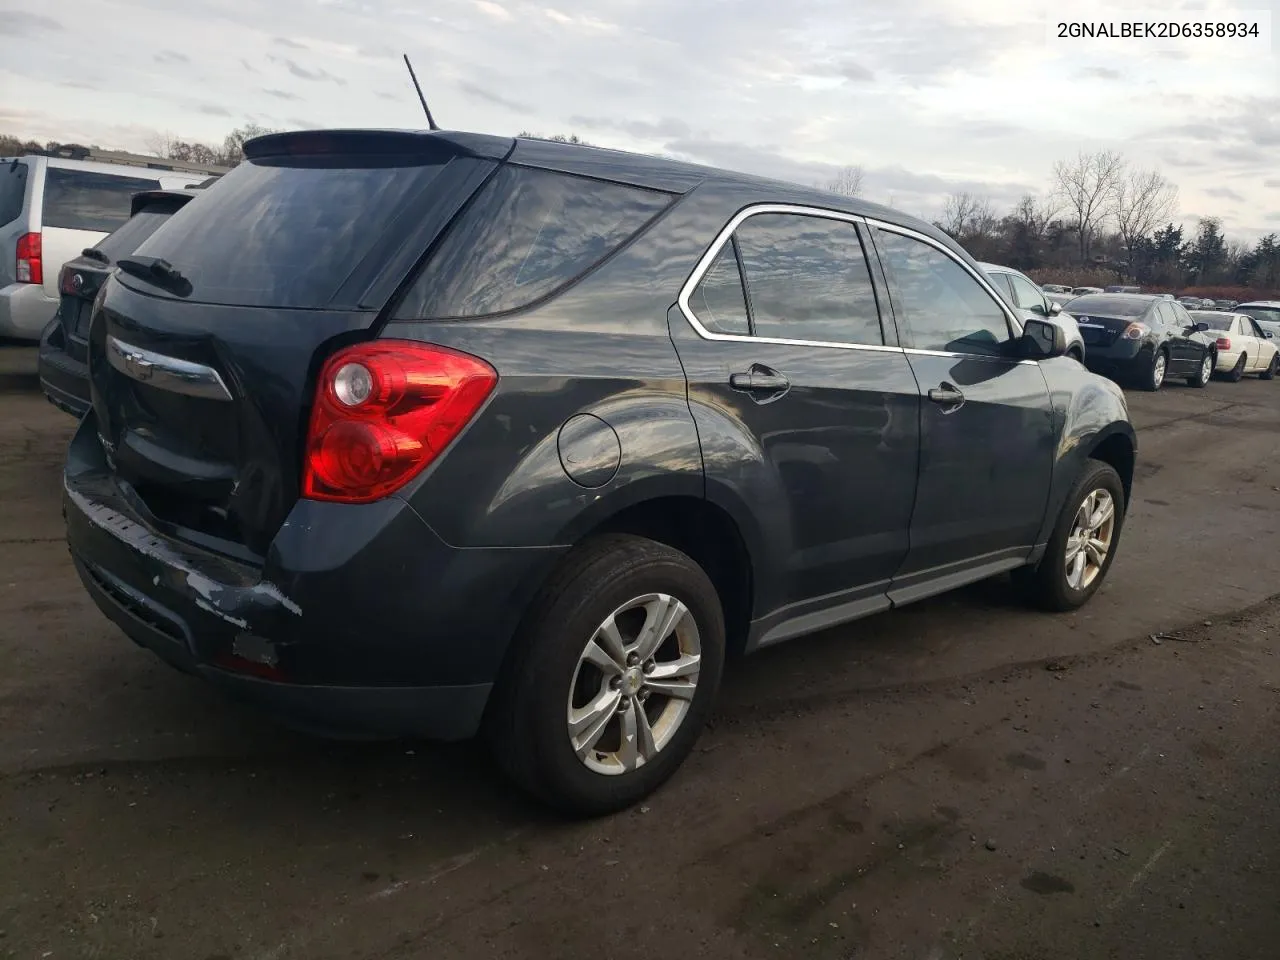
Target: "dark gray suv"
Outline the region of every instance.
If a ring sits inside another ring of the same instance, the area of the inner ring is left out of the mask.
[[[1060,327],[1015,317],[971,258],[933,227],[884,207],[735,173],[575,145],[449,133],[324,131],[269,135],[246,144],[246,161],[192,201],[124,261],[97,299],[88,333],[92,407],[71,444],[65,472],[66,533],[77,569],[97,605],[135,641],[176,665],[313,731],[337,735],[467,738],[483,730],[504,767],[526,788],[563,809],[591,815],[628,805],[660,785],[688,755],[712,708],[725,659],[1004,572],[1049,610],[1077,608],[1100,587],[1117,549],[1133,476],[1136,440],[1120,390],[1067,357]]]

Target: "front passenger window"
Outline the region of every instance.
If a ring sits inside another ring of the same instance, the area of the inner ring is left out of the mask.
[[[956,260],[929,244],[895,232],[878,229],[876,235],[884,266],[894,287],[897,315],[910,331],[911,345],[917,349],[999,356],[1010,339],[1010,329],[1004,312],[988,291]]]
[[[1009,280],[1013,288],[1016,305],[1020,308],[1032,311],[1042,315],[1047,315],[1048,311],[1044,295],[1030,282],[1016,275],[1009,275]]]

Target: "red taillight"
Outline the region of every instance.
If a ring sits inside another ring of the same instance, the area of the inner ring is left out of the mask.
[[[1229,351],[1231,348],[1231,340],[1226,337],[1219,337],[1216,341],[1216,346],[1219,351]]]
[[[64,294],[76,295],[79,292],[73,281],[75,275],[75,271],[69,267],[64,266],[59,273],[59,289]]]
[[[16,267],[15,278],[17,282],[39,284],[43,283],[42,248],[42,238],[40,233],[27,233],[18,238],[16,249]]]
[[[328,360],[321,371],[308,433],[302,487],[304,498],[353,503],[371,502],[396,491],[431,463],[465,427],[491,393],[497,381],[497,371],[478,358],[441,347],[419,343],[386,340],[344,348]]]
[[[1146,325],[1138,322],[1131,322],[1125,329],[1123,334],[1125,338],[1133,340],[1140,339],[1146,335],[1149,329]]]

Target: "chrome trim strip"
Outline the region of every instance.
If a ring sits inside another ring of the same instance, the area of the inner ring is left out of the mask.
[[[680,290],[676,303],[686,320],[700,338],[713,341],[803,346],[902,354],[911,353],[962,358],[1001,359],[975,354],[963,354],[924,350],[887,345],[874,345],[716,333],[705,328],[696,317],[689,303],[690,296],[733,233],[747,219],[758,214],[779,213],[809,216],[880,227],[920,240],[937,249],[961,266],[978,280],[1020,335],[1022,326],[1008,310],[988,279],[976,273],[955,256],[953,252],[932,238],[911,229],[875,219],[817,207],[783,203],[762,203],[749,206],[738,212],[721,230],[698,262]],[[1020,360],[1019,363],[1036,363],[1029,360]]]
[[[783,213],[837,220],[856,224],[865,222],[863,217],[826,209],[793,204],[762,203],[747,207],[737,213],[718,234],[708,249],[699,260],[677,296],[677,304],[688,323],[703,340],[801,346],[902,354],[903,350],[900,346],[861,344],[716,333],[705,328],[696,317],[689,303],[690,296],[724,246],[740,224],[755,214]]]
[[[230,402],[233,398],[218,371],[208,366],[171,357],[125,343],[114,336],[107,336],[107,358],[113,367],[132,379],[165,390],[194,397]]]

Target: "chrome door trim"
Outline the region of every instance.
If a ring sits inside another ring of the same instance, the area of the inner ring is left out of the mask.
[[[230,402],[233,398],[218,371],[209,366],[168,356],[129,344],[109,335],[107,339],[107,359],[114,368],[134,380],[161,389],[193,397]]]
[[[677,300],[680,311],[699,337],[706,340],[751,343],[762,343],[901,354],[904,350],[901,346],[863,344],[718,333],[710,331],[700,323],[689,303],[690,296],[733,233],[745,220],[755,215],[777,213],[816,217],[858,224],[866,222],[863,217],[823,208],[784,203],[759,203],[747,207],[737,213],[719,232],[708,249],[698,261],[689,277],[681,288]]]

